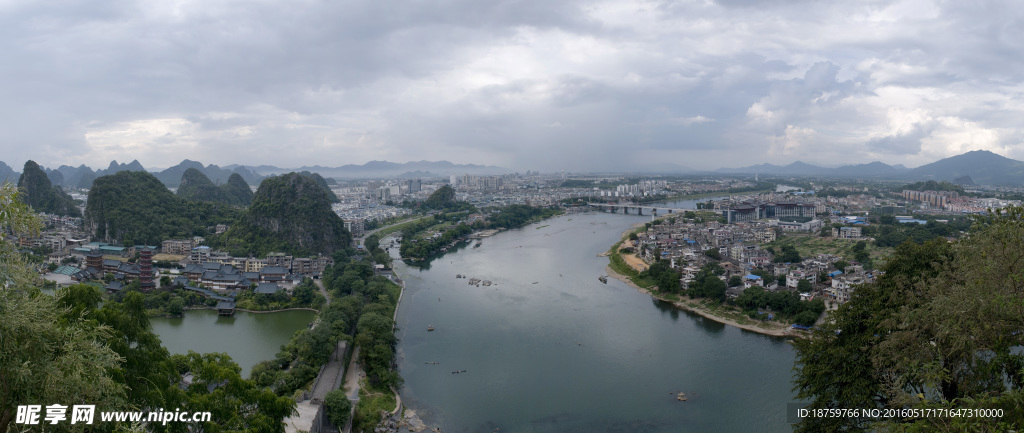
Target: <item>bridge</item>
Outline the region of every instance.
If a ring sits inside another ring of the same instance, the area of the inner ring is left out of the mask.
[[[658,215],[659,210],[667,212],[668,214],[681,213],[688,211],[695,211],[698,209],[692,208],[674,208],[662,206],[615,203],[588,203],[589,207],[605,212],[617,213],[620,208],[624,214],[629,214],[630,209],[635,209],[638,215],[643,215],[646,209],[650,215]]]

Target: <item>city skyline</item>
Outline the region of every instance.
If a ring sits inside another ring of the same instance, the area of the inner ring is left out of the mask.
[[[28,158],[53,169],[62,164],[105,168],[111,159],[165,169],[186,158],[219,165],[337,166],[375,161],[439,161],[551,172],[637,171],[645,167],[672,164],[697,170],[801,161],[826,167],[878,161],[915,167],[972,150],[988,150],[1013,159],[1024,160],[1024,131],[1019,127],[1022,61],[1012,54],[1020,52],[1021,11],[1009,2],[990,2],[982,7],[926,1],[888,1],[827,5],[801,1],[752,2],[725,0],[717,2],[531,2],[484,4],[461,1],[390,9],[371,2],[284,4],[266,3],[198,2],[0,3],[8,68],[1,69],[4,160],[16,170]]]

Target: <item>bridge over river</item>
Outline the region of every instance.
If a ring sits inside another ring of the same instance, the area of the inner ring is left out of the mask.
[[[635,209],[637,215],[644,215],[645,210],[651,215],[658,215],[658,211],[663,211],[669,214],[698,210],[695,208],[680,208],[652,205],[646,205],[627,203],[589,203],[588,206],[604,212],[608,212],[617,213],[620,208],[626,214],[630,214],[630,209]]]

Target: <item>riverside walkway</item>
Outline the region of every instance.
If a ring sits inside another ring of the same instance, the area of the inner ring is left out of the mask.
[[[315,380],[313,389],[308,399],[297,403],[297,414],[284,419],[286,433],[297,433],[301,431],[310,432],[321,432],[320,426],[323,415],[322,406],[325,397],[328,392],[339,388],[345,367],[344,360],[347,344],[338,344],[328,361],[323,367]],[[326,309],[332,300],[320,280],[313,280],[325,298],[325,302],[322,309]],[[320,318],[318,314],[314,327],[320,325]]]

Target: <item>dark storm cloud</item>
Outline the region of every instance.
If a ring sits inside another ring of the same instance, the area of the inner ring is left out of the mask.
[[[891,159],[909,166],[980,147],[1019,158],[1024,72],[1024,12],[1009,0],[974,4],[924,0],[827,3],[792,0],[758,1],[541,1],[339,2],[59,0],[52,2],[0,2],[0,47],[5,57],[0,73],[0,140],[13,166],[31,158],[48,166],[139,159],[146,165],[167,166],[186,158],[221,164],[334,165],[384,159],[397,161],[438,159],[536,169],[604,169],[642,166],[648,161],[691,153],[703,159],[688,165],[739,165],[749,162],[771,162]]]

